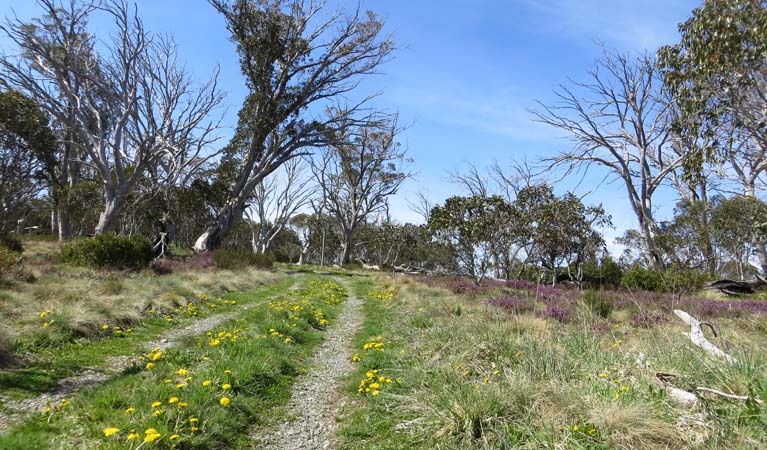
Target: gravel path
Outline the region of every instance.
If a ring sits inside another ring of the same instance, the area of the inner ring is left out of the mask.
[[[337,447],[337,428],[336,417],[343,412],[346,404],[339,390],[341,376],[354,370],[351,360],[353,336],[362,323],[362,301],[354,296],[345,301],[344,309],[333,326],[328,329],[325,340],[310,360],[310,371],[294,385],[291,398],[286,407],[290,414],[286,421],[279,424],[272,430],[256,430],[252,436],[254,443],[253,448],[261,450],[302,450],[331,449]]]

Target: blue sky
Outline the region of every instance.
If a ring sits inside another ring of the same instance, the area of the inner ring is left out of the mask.
[[[678,41],[677,24],[685,20],[702,1],[678,0],[581,0],[435,1],[367,0],[362,4],[382,16],[401,49],[382,69],[383,74],[368,79],[361,87],[363,93],[384,92],[374,100],[376,107],[399,112],[402,120],[412,124],[401,137],[407,145],[417,177],[407,182],[392,203],[392,215],[400,221],[416,221],[419,217],[408,208],[408,201],[420,190],[438,203],[457,191],[447,180],[448,173],[471,163],[482,169],[496,161],[505,166],[513,159],[530,161],[565,150],[569,144],[558,132],[533,121],[526,108],[534,107],[537,100],[550,104],[554,88],[570,79],[581,80],[600,53],[599,41],[609,49],[634,52],[653,51],[660,45]],[[234,125],[244,90],[234,49],[221,18],[205,0],[137,0],[138,10],[148,30],[173,34],[190,70],[202,81],[217,63],[221,66],[221,85],[228,93],[230,125]],[[584,200],[589,203],[603,203],[618,229],[606,232],[609,241],[627,227],[636,227],[634,216],[626,206],[624,188],[617,184],[596,188],[595,181],[603,178],[595,174],[577,186],[576,180],[565,180],[555,186],[560,193],[573,188],[581,195],[593,190]],[[8,16],[12,7],[21,18],[31,16],[37,11],[33,0],[0,0],[0,12]],[[671,213],[675,197],[667,193],[660,196],[657,206],[662,216]],[[345,0],[329,0],[329,5],[355,6],[356,2]]]

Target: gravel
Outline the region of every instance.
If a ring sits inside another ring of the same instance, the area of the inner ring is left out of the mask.
[[[336,417],[343,413],[346,405],[343,395],[339,392],[340,382],[339,378],[353,370],[351,356],[353,351],[352,340],[362,321],[361,300],[352,296],[345,303],[344,309],[333,326],[328,329],[323,343],[311,358],[309,372],[300,378],[294,386],[291,398],[285,409],[291,413],[287,419],[270,430],[259,429],[253,432],[254,447],[263,450],[302,450],[331,449],[337,447],[337,426]]]

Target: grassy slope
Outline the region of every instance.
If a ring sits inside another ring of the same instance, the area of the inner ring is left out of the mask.
[[[374,284],[359,285],[360,295],[376,287],[365,303],[367,319],[358,337],[359,371],[348,383],[348,392],[355,400],[355,408],[343,419],[344,449],[386,449],[585,448],[761,448],[767,443],[767,414],[763,406],[716,399],[706,400],[692,412],[671,402],[654,382],[655,371],[678,374],[675,384],[685,389],[703,386],[767,399],[767,365],[762,346],[767,336],[761,317],[717,318],[723,339],[742,363],[728,367],[693,348],[682,334],[685,326],[670,320],[648,325],[636,319],[635,306],[601,307],[575,300],[568,316],[556,321],[529,291],[505,291],[502,295],[525,299],[530,310],[515,313],[488,304],[484,300],[500,293],[489,292],[475,296],[456,296],[444,290],[420,285],[406,279],[383,279],[378,283],[392,287],[391,301]],[[376,396],[359,389],[373,369],[400,381],[384,387]],[[371,340],[384,343],[383,350],[363,350],[363,345]]]

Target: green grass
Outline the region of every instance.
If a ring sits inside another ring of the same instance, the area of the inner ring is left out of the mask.
[[[689,344],[682,325],[672,322],[648,328],[631,326],[630,315],[613,306],[608,298],[588,297],[579,304],[566,324],[531,312],[513,313],[487,305],[481,298],[453,295],[446,291],[399,279],[382,277],[357,284],[358,293],[365,298],[366,321],[355,343],[360,358],[358,370],[345,387],[355,406],[342,418],[343,449],[457,449],[566,448],[570,449],[759,448],[767,444],[767,412],[764,405],[709,398],[692,411],[673,403],[655,381],[655,371],[678,374],[675,385],[689,391],[700,385],[766,399],[767,362],[757,344],[766,335],[751,325],[751,320],[728,319],[719,324],[726,338],[738,344],[732,351],[741,363],[730,366],[711,358]],[[357,389],[371,368],[402,380],[374,397]],[[383,351],[366,351],[361,348],[373,336],[386,343]],[[381,300],[383,286],[390,286],[394,292],[392,300]],[[635,362],[642,353],[646,366]],[[705,416],[702,424],[694,420]]]
[[[121,375],[114,377],[104,384],[72,397],[66,405],[52,405],[51,409],[7,433],[0,435],[0,448],[137,448],[148,435],[147,430],[157,430],[158,440],[151,445],[161,448],[238,448],[247,445],[249,427],[267,420],[272,407],[288,400],[292,383],[304,370],[303,363],[322,338],[322,331],[338,314],[345,294],[338,284],[307,275],[307,281],[301,288],[292,290],[278,289],[268,303],[248,309],[240,316],[203,335],[190,338],[185,345],[161,353],[153,352],[143,355],[143,361]],[[113,427],[120,430],[107,438],[103,430]],[[130,440],[131,430],[135,430],[139,437]],[[24,439],[30,433],[35,439]],[[228,404],[220,403],[226,396]]]

